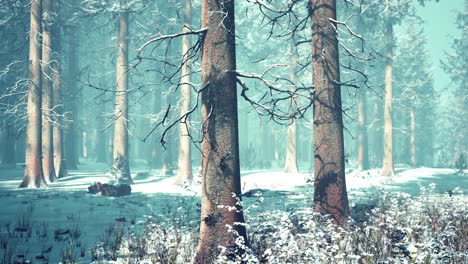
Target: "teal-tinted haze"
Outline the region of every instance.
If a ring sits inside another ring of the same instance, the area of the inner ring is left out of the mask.
[[[448,87],[450,83],[450,78],[443,70],[441,67],[440,60],[445,59],[445,52],[452,52],[451,46],[453,41],[453,36],[459,36],[460,32],[455,23],[457,14],[456,11],[461,11],[464,7],[464,0],[441,0],[437,3],[432,1],[428,3],[423,7],[418,7],[417,11],[419,16],[423,18],[425,22],[425,29],[428,39],[428,44],[427,46],[431,55],[434,71],[433,71],[435,90],[440,91]]]

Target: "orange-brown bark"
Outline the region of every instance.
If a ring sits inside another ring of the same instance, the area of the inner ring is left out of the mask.
[[[219,247],[224,247],[227,255],[236,255],[239,249],[234,241],[239,237],[246,239],[245,227],[241,224],[244,220],[241,203],[241,193],[239,161],[238,128],[236,78],[235,34],[234,13],[234,0],[202,0],[202,27],[208,28],[204,40],[202,60],[202,84],[204,88],[202,95],[202,119],[204,120],[202,150],[202,203],[199,245],[194,263],[199,264],[208,264],[213,263],[221,252]],[[235,232],[230,231],[231,227]]]
[[[54,168],[54,162],[53,155],[54,157],[53,140],[52,112],[53,104],[53,82],[52,59],[52,48],[53,50],[52,41],[52,0],[43,0],[42,11],[43,24],[42,29],[42,98],[42,162],[44,178],[49,182],[53,182],[57,180],[56,174]]]
[[[336,0],[311,0],[312,14],[312,40],[313,50],[312,54],[313,80],[315,88],[314,113],[314,210],[322,214],[330,215],[336,223],[343,223],[349,214],[348,200],[345,179],[344,148],[340,82],[337,34],[329,19],[336,19]]]
[[[29,82],[27,106],[28,121],[26,129],[26,163],[23,181],[18,188],[35,188],[42,187],[46,185],[42,169],[41,154],[42,156],[41,131],[41,67],[40,63],[41,57],[41,38],[42,0],[32,0],[31,5],[30,33],[29,48]]]

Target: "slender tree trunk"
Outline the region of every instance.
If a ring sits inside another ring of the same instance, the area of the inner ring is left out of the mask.
[[[107,150],[106,146],[107,138],[107,133],[103,131],[102,131],[105,127],[105,117],[104,119],[103,115],[105,112],[105,104],[106,103],[102,102],[98,105],[100,105],[99,109],[100,109],[98,116],[96,118],[97,124],[100,124],[99,127],[96,132],[97,135],[96,142],[97,140],[96,147],[97,162],[104,163],[108,162],[107,161]]]
[[[122,10],[120,14],[119,23],[118,48],[118,54],[116,72],[116,98],[115,113],[114,136],[113,172],[113,175],[118,182],[124,183],[133,184],[130,172],[129,163],[127,122],[128,116],[128,92],[127,90],[128,84],[128,15],[127,11]],[[126,0],[120,0],[120,6],[124,7],[126,3]]]
[[[162,169],[160,173],[161,176],[170,176],[174,175],[173,168],[172,158],[173,154],[173,145],[175,140],[173,139],[172,135],[168,135],[167,143],[165,147],[167,147],[166,148],[162,150]],[[164,109],[167,109],[171,103],[171,99],[170,92],[168,92],[164,94]],[[161,143],[160,142],[156,143],[161,145]]]
[[[411,109],[410,112],[410,150],[411,156],[410,161],[412,166],[414,167],[417,165],[416,146],[416,131],[415,114],[414,109]]]
[[[156,168],[160,168],[160,167],[162,163],[161,154],[162,154],[161,149],[161,145],[159,141],[159,137],[156,135],[159,135],[159,130],[157,129],[151,137],[151,146],[152,144],[151,156],[150,167],[151,169]],[[153,113],[154,115],[158,114],[161,110],[161,89],[159,86],[153,93],[152,103],[153,109]],[[156,76],[155,79],[157,78]]]
[[[416,156],[416,161],[417,165],[422,166],[430,167],[434,166],[433,162],[434,150],[433,127],[433,119],[426,113],[430,112],[433,114],[434,112],[426,109],[422,109],[419,111],[415,111],[415,134],[421,135],[417,137],[415,136],[415,143],[417,151]],[[416,119],[418,120],[418,124],[416,124]],[[431,108],[431,106],[428,107]]]
[[[278,141],[278,134],[275,128],[274,124],[273,123],[270,127],[270,129],[271,137],[270,135],[272,149],[273,157],[272,161],[274,158],[275,163],[279,163],[281,153],[280,155],[280,153]]]
[[[255,168],[264,169],[265,167],[265,159],[266,145],[267,145],[266,141],[266,137],[267,137],[265,132],[266,128],[265,126],[266,126],[265,122],[260,119],[258,121],[259,126],[258,130],[257,130],[260,137],[259,142],[261,144],[255,144],[256,150],[256,158],[255,156],[256,164]]]
[[[41,38],[42,0],[32,0],[31,4],[31,8],[29,52],[29,82],[27,108],[28,120],[26,131],[26,153],[24,179],[18,188],[36,188],[45,186],[46,182],[43,174],[41,157],[42,155],[42,142],[41,119],[41,67],[40,63],[41,59]]]
[[[357,107],[358,113],[358,168],[361,170],[365,170],[369,169],[368,148],[368,142],[367,125],[366,104],[367,100],[366,99],[366,95],[364,91],[360,91],[358,95],[358,103]]]
[[[312,41],[313,49],[312,56],[313,78],[315,89],[314,112],[314,176],[314,210],[322,214],[329,214],[336,223],[342,224],[349,214],[349,209],[345,178],[343,126],[342,116],[339,62],[337,34],[329,19],[336,19],[336,0],[311,0],[312,14]]]
[[[297,124],[295,120],[293,120],[291,124],[288,126],[287,131],[287,146],[285,162],[285,166],[283,171],[287,173],[298,173],[297,162],[297,153],[296,148],[297,134]]]
[[[381,133],[380,129],[383,125],[382,121],[379,117],[383,116],[382,109],[382,103],[379,98],[374,97],[372,105],[372,113],[371,118],[372,116],[371,124],[372,122],[372,128],[369,134],[372,148],[370,150],[371,163],[370,166],[374,167],[378,167],[382,165],[381,162],[382,161],[383,147],[382,133]]]
[[[283,171],[287,173],[298,173],[297,160],[297,150],[296,146],[297,138],[297,124],[295,119],[293,119],[287,129],[287,139],[286,154],[284,170]],[[296,47],[294,41],[292,41],[290,47],[291,54],[289,67],[290,73],[290,80],[294,83],[296,83],[297,78],[296,74],[297,60],[296,54],[294,52]],[[296,106],[295,97],[293,97],[291,103],[292,111],[296,111]],[[294,90],[294,87],[291,87],[291,90]]]
[[[185,118],[181,120],[180,126],[178,163],[178,172],[176,180],[176,184],[192,184],[193,178],[191,160],[191,141],[189,129],[189,117],[185,115]],[[191,70],[189,54],[190,45],[190,35],[185,35],[182,39],[182,46],[183,62],[181,72],[181,117],[188,112],[190,108],[191,86]],[[191,30],[192,11],[191,0],[185,0],[184,19],[184,27],[183,31],[186,32]]]
[[[384,140],[383,153],[382,176],[394,176],[393,144],[393,121],[392,117],[393,107],[392,85],[393,77],[393,25],[391,21],[388,21],[386,27],[386,57],[385,80],[385,95],[384,118]]]
[[[43,20],[42,29],[42,66],[41,64],[42,72],[42,162],[44,178],[45,178],[47,182],[55,182],[57,179],[54,168],[54,162],[53,157],[54,153],[53,146],[53,127],[51,122],[52,118],[52,110],[53,104],[52,100],[53,96],[52,84],[53,86],[52,66],[52,0],[43,0],[42,9],[42,16]]]
[[[235,28],[233,0],[202,0],[202,27],[209,28],[204,39],[202,58],[202,85],[204,89],[202,93],[202,115],[203,125],[202,160],[202,202],[199,244],[194,263],[199,264],[208,264],[215,263],[217,257],[220,253],[220,246],[227,250],[221,254],[229,255],[237,255],[240,250],[236,245],[236,239],[242,239],[246,242],[246,231],[244,225],[244,218],[241,203],[241,192],[239,158],[236,78]]]
[[[81,142],[80,146],[81,152],[81,157],[86,160],[88,160],[89,156],[89,133],[90,127],[89,120],[87,115],[83,115],[82,123],[83,125],[81,133],[81,138],[80,142]]]
[[[67,171],[63,153],[64,146],[63,143],[63,127],[64,125],[62,119],[63,112],[62,91],[62,74],[60,62],[61,49],[60,36],[60,26],[58,21],[55,20],[53,34],[53,44],[54,50],[52,67],[53,85],[52,83],[53,94],[54,116],[55,124],[53,127],[53,138],[54,160],[54,168],[57,178],[62,178],[67,176]],[[58,13],[58,0],[53,0],[52,4],[54,12]]]

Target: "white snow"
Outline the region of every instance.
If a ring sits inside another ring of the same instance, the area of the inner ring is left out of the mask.
[[[68,241],[54,241],[54,231],[60,229],[73,229],[78,228],[81,232],[81,247],[86,248],[85,258],[78,258],[84,263],[89,263],[89,249],[102,239],[103,231],[120,219],[125,218],[127,228],[144,222],[145,216],[155,213],[160,213],[171,208],[180,208],[181,204],[189,202],[193,205],[199,201],[200,183],[188,187],[175,185],[175,176],[165,177],[159,176],[159,171],[146,172],[135,169],[133,173],[135,185],[132,185],[132,195],[118,198],[98,196],[87,193],[87,187],[96,181],[104,182],[109,181],[105,174],[109,168],[102,164],[84,164],[80,170],[70,172],[69,176],[43,189],[17,189],[22,179],[22,169],[10,169],[0,168],[0,240],[8,238],[8,233],[20,224],[20,220],[32,207],[32,214],[29,220],[35,232],[41,228],[46,229],[47,237],[40,240],[34,233],[26,243],[17,236],[14,255],[25,254],[32,259],[51,245],[53,249],[48,255],[51,263],[55,263],[63,250],[69,247]],[[443,193],[458,186],[465,194],[468,187],[467,175],[455,175],[453,169],[414,168],[399,168],[395,177],[379,177],[379,170],[351,171],[346,176],[347,186],[351,203],[361,198],[366,198],[372,195],[372,190],[378,188],[386,188],[396,191],[407,191],[414,195],[418,194],[421,186],[427,186],[433,181],[441,188],[436,191]],[[306,181],[312,177],[309,173],[286,174],[282,171],[242,171],[242,193],[258,190],[265,194],[265,205],[260,205],[256,210],[263,210],[272,206],[281,210],[296,199],[301,202],[311,196],[313,189],[313,183]],[[250,197],[244,197],[244,202],[252,204]],[[195,207],[192,207],[194,214],[198,214]],[[310,202],[302,205],[310,207]],[[199,175],[195,175],[196,181]]]

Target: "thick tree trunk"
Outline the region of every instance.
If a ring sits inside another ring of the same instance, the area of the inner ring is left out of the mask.
[[[56,174],[57,178],[62,178],[67,176],[67,171],[63,153],[64,148],[63,139],[63,127],[64,125],[62,119],[63,112],[62,93],[62,74],[60,62],[60,54],[61,50],[60,43],[60,25],[58,25],[58,21],[55,21],[54,28],[53,42],[54,44],[54,61],[52,65],[53,87],[53,102],[55,114],[55,124],[53,128],[53,135],[54,163],[54,167]],[[53,0],[53,6],[54,12],[58,12],[58,0]]]
[[[297,124],[295,119],[293,119],[287,129],[287,137],[286,154],[284,170],[283,171],[287,173],[298,173],[297,160],[297,150],[296,146],[297,138]],[[292,41],[290,46],[291,53],[289,69],[290,71],[290,78],[293,83],[296,83],[297,75],[296,77],[297,58],[294,52],[295,48],[295,43],[296,42]],[[291,107],[292,105],[292,111],[296,111],[296,104],[295,102],[296,98],[292,98]],[[294,87],[291,87],[291,90],[294,90]]]
[[[178,163],[178,172],[176,180],[176,184],[192,184],[193,178],[191,160],[191,141],[189,129],[189,116],[185,116],[181,121],[180,125]],[[182,39],[182,46],[183,62],[181,72],[181,107],[180,111],[181,116],[186,115],[190,108],[191,90],[191,69],[189,56],[190,42],[190,35],[185,35]],[[183,31],[186,32],[191,30],[192,11],[191,0],[185,0],[184,19],[184,27]]]
[[[240,250],[236,243],[236,239],[240,238],[246,240],[246,231],[244,225],[244,218],[241,203],[241,192],[239,158],[236,78],[235,28],[234,15],[234,0],[202,0],[202,27],[208,28],[204,41],[202,57],[202,84],[204,88],[202,95],[202,120],[204,120],[202,150],[202,202],[199,244],[194,263],[199,264],[209,264],[214,263],[220,253],[230,256],[238,254]],[[225,252],[220,252],[220,247],[226,248]]]
[[[53,146],[53,127],[51,122],[52,118],[53,98],[53,91],[52,84],[53,86],[52,55],[52,10],[52,0],[43,0],[42,11],[43,24],[42,25],[42,66],[41,64],[42,72],[42,162],[44,178],[45,178],[47,182],[55,182],[57,179],[54,168],[54,162],[53,157],[54,153]]]
[[[342,114],[339,63],[337,34],[329,19],[336,19],[336,0],[311,0],[312,14],[312,40],[313,50],[312,55],[313,81],[315,88],[314,113],[314,188],[314,210],[322,214],[329,214],[336,223],[342,224],[349,214],[349,209],[345,178],[344,147]]]
[[[41,111],[41,67],[40,63],[41,59],[41,38],[42,0],[32,0],[31,4],[29,54],[29,82],[27,108],[28,120],[26,131],[26,153],[24,178],[19,188],[36,188],[45,186],[46,184],[42,168],[42,162],[41,158],[42,154]]]
[[[417,165],[416,146],[416,131],[415,114],[414,109],[411,109],[410,112],[410,154],[411,154],[410,158],[411,166],[415,167]]]
[[[385,176],[394,176],[393,144],[393,121],[392,117],[393,105],[392,86],[393,73],[393,25],[391,21],[388,21],[386,27],[386,57],[385,80],[385,95],[384,118],[384,139],[383,152],[382,175]]]
[[[128,116],[128,92],[127,90],[128,82],[128,15],[127,11],[121,10],[119,21],[118,50],[118,54],[116,70],[116,95],[114,133],[114,141],[113,164],[112,174],[118,182],[123,183],[133,184],[130,172],[129,163],[127,122]],[[126,0],[120,0],[120,6],[124,7],[126,3]]]
[[[357,158],[358,164],[358,168],[361,170],[365,170],[369,169],[368,148],[368,137],[367,130],[366,99],[366,95],[364,91],[360,91],[358,95],[358,103],[357,107],[358,113],[358,160]]]

